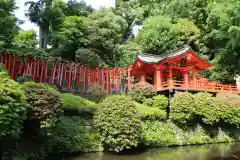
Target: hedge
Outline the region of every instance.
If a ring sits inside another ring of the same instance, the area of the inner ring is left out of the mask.
[[[62,106],[65,112],[65,115],[68,116],[87,116],[92,116],[94,111],[96,111],[97,107],[97,105],[93,102],[79,96],[71,94],[72,93],[64,93],[66,94],[61,94],[61,98]]]
[[[143,120],[148,120],[146,119],[151,120],[157,119],[160,120],[165,120],[166,118],[166,112],[163,110],[161,110],[157,108],[149,107],[139,103],[135,102],[134,101],[137,111],[140,115]]]

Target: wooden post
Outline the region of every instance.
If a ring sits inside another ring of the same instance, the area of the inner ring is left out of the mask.
[[[154,85],[157,90],[160,90],[162,87],[162,72],[161,68],[156,67],[155,69],[154,76]]]
[[[34,69],[32,77],[32,80],[35,81],[36,72],[37,70],[36,71],[37,64],[37,60],[36,59],[32,60],[34,61]]]
[[[182,72],[182,76],[184,81],[185,87],[188,88],[189,80],[189,72],[187,70],[183,70]]]
[[[172,88],[173,86],[173,81],[172,77],[173,79],[172,72],[172,68],[170,66],[169,70],[168,79],[169,87]]]
[[[128,71],[128,91],[131,91],[132,87],[131,89],[131,75],[130,77],[131,68],[129,66]]]
[[[192,72],[193,80],[193,88],[196,88],[196,70],[194,68]]]

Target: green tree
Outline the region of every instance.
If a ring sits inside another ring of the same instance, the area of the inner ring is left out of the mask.
[[[115,59],[117,60],[116,65],[122,67],[127,67],[134,63],[136,59],[136,57],[142,50],[141,44],[140,46],[139,44],[132,42],[128,42],[128,43],[116,45],[115,52],[117,58]]]
[[[190,41],[196,41],[196,44],[200,33],[199,29],[190,21],[186,19],[180,19],[174,23],[172,22],[170,17],[164,16],[156,16],[150,18],[145,21],[143,27],[139,32],[136,38],[136,41],[141,44],[146,52],[156,54],[163,54],[167,52],[178,48],[181,47]]]
[[[5,43],[8,44],[12,42],[14,37],[17,33],[19,29],[18,24],[21,22],[15,17],[14,12],[17,8],[15,1],[16,0],[0,0],[0,45]]]
[[[35,48],[38,43],[37,36],[37,34],[35,30],[31,29],[32,30],[23,30],[19,31],[19,32],[14,38],[14,44],[15,44],[21,47],[26,47]]]
[[[114,65],[116,61],[116,56],[114,53],[115,45],[120,43],[121,41],[122,43],[123,35],[124,31],[126,30],[127,24],[126,20],[120,16],[116,15],[112,10],[112,9],[103,8],[94,12],[88,16],[88,22],[90,47],[99,50],[99,56],[109,65]]]
[[[82,0],[80,2],[75,0],[68,0],[67,5],[67,9],[65,13],[66,16],[87,16],[93,12],[95,10],[92,7],[92,6],[86,4],[86,2]]]
[[[65,18],[58,31],[55,32],[54,31],[52,36],[54,41],[57,41],[61,50],[61,56],[64,58],[71,60],[75,60],[75,51],[80,48],[83,47],[87,46],[89,44],[88,35],[88,28],[87,30],[88,24],[88,20],[86,17],[70,16]]]

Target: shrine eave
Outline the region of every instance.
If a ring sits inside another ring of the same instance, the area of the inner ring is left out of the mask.
[[[187,55],[188,55],[196,61],[199,62],[200,66],[198,67],[202,68],[202,69],[211,67],[212,65],[210,64],[206,61],[201,58],[195,53],[192,51],[191,47],[187,45],[180,49],[173,51],[168,54],[162,55],[142,54],[140,54],[137,56],[137,60],[139,60],[146,64],[160,64],[161,62],[174,61],[184,57]]]

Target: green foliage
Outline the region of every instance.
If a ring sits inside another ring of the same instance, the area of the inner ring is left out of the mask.
[[[142,124],[143,131],[141,137],[143,141],[144,145],[152,147],[173,146],[178,144],[178,141],[175,135],[173,128],[167,123],[156,121],[150,122],[152,121],[147,121]]]
[[[166,119],[166,115],[167,113],[163,110],[157,108],[149,107],[139,103],[135,102],[134,102],[136,106],[137,111],[140,115],[143,120],[156,120],[156,119],[160,120],[164,120]]]
[[[81,48],[76,51],[76,60],[81,64],[86,65],[90,67],[96,67],[100,66],[99,67],[103,66],[103,63],[101,59],[97,53],[92,49],[89,49]]]
[[[226,94],[217,94],[216,99],[220,108],[221,114],[222,112],[220,119],[221,117],[221,120],[227,123],[239,126],[240,124],[240,96],[236,94],[228,94],[224,93]]]
[[[114,53],[115,45],[121,42],[122,42],[123,37],[123,33],[125,30],[127,26],[126,20],[120,16],[116,15],[112,10],[113,9],[101,8],[88,16],[88,22],[89,35],[90,47],[91,47],[100,51],[99,55],[108,65],[112,65],[116,62],[116,58]]]
[[[200,92],[194,95],[195,103],[195,110],[194,115],[199,118],[203,121],[203,123],[212,125],[218,123],[222,115],[221,114],[218,104],[217,104],[215,99],[212,94],[201,92]]]
[[[134,63],[136,59],[137,54],[139,54],[141,52],[142,48],[139,44],[133,42],[129,42],[125,44],[123,44],[116,46],[115,50],[117,58],[117,66],[123,67],[127,67]]]
[[[159,109],[163,109],[163,110],[167,108],[168,106],[168,102],[169,104],[168,99],[166,96],[162,95],[156,95],[158,96],[154,96],[153,99],[153,103],[152,107],[159,108]]]
[[[195,119],[193,114],[195,109],[194,97],[191,93],[185,92],[177,92],[174,96],[170,102],[171,110],[171,119],[176,122],[183,124],[188,123],[186,122],[190,122]]]
[[[42,121],[53,118],[60,110],[60,93],[59,93],[54,89],[47,87],[42,84],[40,84],[33,82],[27,82],[23,84],[23,89],[27,98],[27,101],[29,105],[28,114],[28,119],[32,120],[37,120]]]
[[[147,98],[149,99],[145,99],[145,101],[143,101],[143,105],[150,107],[152,107],[154,102],[155,101],[151,98]]]
[[[52,154],[69,153],[86,152],[101,151],[102,147],[101,143],[100,136],[91,126],[78,117],[61,117],[53,130],[48,142],[49,142],[50,153]]]
[[[205,144],[209,142],[210,138],[208,134],[204,130],[201,126],[198,125],[195,129],[194,127],[194,130],[186,131],[184,135],[185,139],[184,137],[184,144]]]
[[[64,93],[66,94],[61,94],[61,100],[63,109],[64,107],[65,112],[67,111],[71,111],[71,110],[76,113],[76,112],[81,113],[85,116],[88,114],[92,115],[95,110],[96,112],[97,107],[94,102],[88,100],[79,96],[71,94],[72,93]]]
[[[146,98],[151,98],[156,95],[156,91],[153,85],[150,84],[146,82],[141,82],[137,83],[133,85],[132,84],[132,89],[130,93],[129,93],[130,95],[133,99],[134,100],[141,103],[142,102],[144,102]]]
[[[141,44],[146,52],[156,54],[162,54],[167,52],[168,51],[176,49],[181,47],[186,44],[189,40],[196,41],[199,36],[200,32],[198,28],[190,21],[186,19],[179,19],[176,23],[172,23],[171,18],[166,16],[154,16],[156,17],[151,17],[145,21],[143,27],[139,32],[136,38],[136,41]]]
[[[94,122],[95,126],[98,130],[102,137],[102,142],[108,147],[110,151],[119,152],[129,149],[130,149],[137,146],[139,142],[140,131],[141,129],[140,123],[141,123],[140,117],[137,113],[137,111],[134,103],[131,99],[130,97],[117,95],[113,95],[108,97],[102,102],[99,104],[100,106],[96,113],[94,117]]]
[[[87,45],[89,42],[87,38],[88,32],[87,27],[88,27],[87,23],[87,19],[85,17],[71,16],[70,16],[65,18],[60,27],[60,29],[52,33],[52,37],[53,41],[57,41],[60,46],[61,50],[61,56],[66,59],[73,60],[75,60],[75,51],[79,48]]]
[[[13,38],[17,33],[19,29],[18,24],[16,24],[20,21],[15,17],[14,12],[17,8],[15,0],[0,0],[0,4],[1,8],[0,13],[0,45],[6,44],[10,44],[13,40]]]
[[[92,85],[87,91],[86,94],[88,99],[93,101],[95,102],[99,102],[104,99],[107,95],[107,93],[103,86],[96,84]]]
[[[0,137],[7,135],[16,135],[20,133],[22,127],[22,123],[25,118],[26,118],[26,110],[27,106],[26,102],[26,98],[23,91],[21,90],[21,86],[16,82],[10,79],[10,77],[4,72],[0,71]]]
[[[19,32],[14,38],[14,44],[20,47],[28,47],[32,48],[36,47],[36,46],[38,43],[37,38],[37,34],[35,30],[31,29],[32,30],[23,30],[19,31]]]

